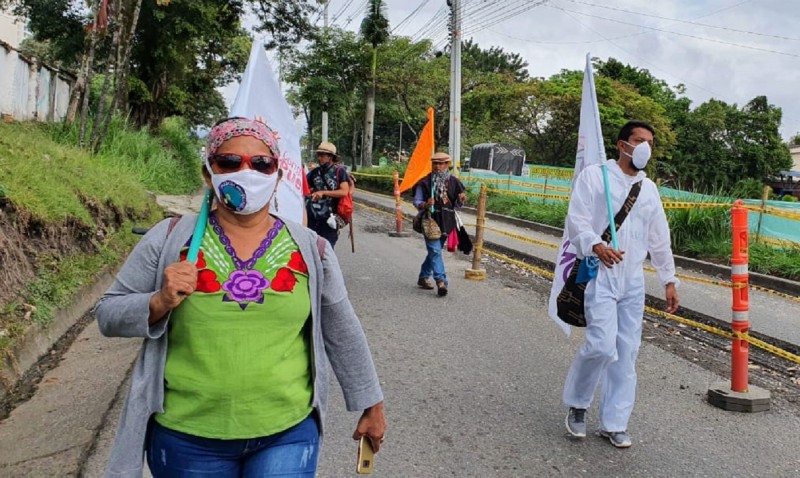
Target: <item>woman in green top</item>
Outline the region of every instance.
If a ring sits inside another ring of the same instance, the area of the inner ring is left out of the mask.
[[[185,261],[191,235],[180,249],[180,260],[165,266],[158,289],[149,293],[147,321],[152,340],[166,341],[163,363],[163,389],[162,406],[153,412],[147,428],[146,448],[147,462],[154,476],[314,476],[317,464],[322,421],[327,395],[324,362],[330,361],[342,385],[349,408],[364,408],[353,438],[368,437],[378,452],[385,430],[383,399],[363,332],[349,303],[332,250],[323,240],[308,248],[310,231],[270,213],[270,206],[282,176],[276,135],[262,122],[235,117],[218,123],[209,133],[204,178],[214,192],[218,206],[208,215],[196,263]],[[97,314],[103,332],[127,320],[122,312],[103,306],[104,300],[120,300],[138,295],[131,285],[143,271],[132,263],[143,260],[141,246],[132,253],[116,282],[98,305]],[[179,228],[172,222],[167,228],[161,255]],[[128,401],[135,401],[136,377]],[[151,332],[165,322],[163,335]],[[117,446],[131,438],[117,436]],[[108,474],[117,474],[110,463]]]

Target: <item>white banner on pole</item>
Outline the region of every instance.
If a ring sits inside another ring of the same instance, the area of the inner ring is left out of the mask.
[[[573,179],[573,184],[580,173],[588,166],[592,164],[601,164],[606,161],[606,157],[600,123],[600,119],[590,54],[587,54],[583,83],[578,144]],[[553,283],[549,300],[549,315],[562,329],[566,334],[570,334],[570,326],[558,318],[556,299],[563,287],[570,272],[576,256],[576,248],[569,242],[566,227],[556,258]]]
[[[303,178],[304,172],[299,134],[290,108],[274,75],[262,40],[254,40],[246,69],[230,112],[231,116],[245,117],[262,121],[278,134],[281,157],[280,166],[283,171],[283,176],[271,209],[286,218],[302,224],[304,207],[303,188]]]

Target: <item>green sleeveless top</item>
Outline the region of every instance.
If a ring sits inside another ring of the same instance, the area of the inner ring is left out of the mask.
[[[243,439],[267,436],[286,430],[305,419],[311,412],[313,385],[310,339],[310,299],[307,267],[295,243],[279,219],[249,261],[239,260],[213,214],[205,231],[197,264],[199,272],[196,292],[188,297],[172,312],[169,324],[165,382],[164,413],[155,415],[155,421],[168,428],[201,437],[223,439]],[[185,261],[186,247],[180,257]]]

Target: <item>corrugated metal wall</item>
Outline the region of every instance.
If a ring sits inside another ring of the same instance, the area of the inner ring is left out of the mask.
[[[44,65],[39,64],[23,56],[16,50],[5,44],[0,42],[0,115],[9,115],[15,120],[61,121],[65,118],[72,86],[72,80],[63,73]]]

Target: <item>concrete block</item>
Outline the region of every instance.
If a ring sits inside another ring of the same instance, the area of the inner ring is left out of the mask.
[[[725,381],[713,384],[709,388],[707,396],[709,403],[724,410],[744,412],[758,412],[770,410],[771,399],[771,395],[769,391],[752,385],[749,386],[747,392],[735,392],[731,390],[731,381]]]
[[[465,272],[465,278],[469,280],[486,280],[487,276],[487,273],[485,269],[480,269],[476,270],[472,269],[466,269]]]

